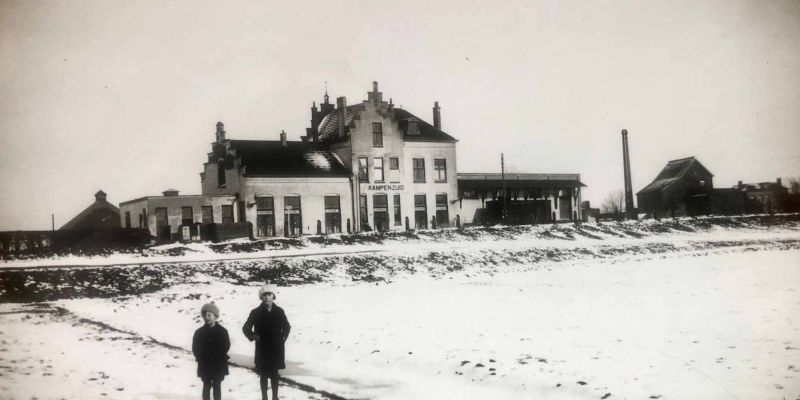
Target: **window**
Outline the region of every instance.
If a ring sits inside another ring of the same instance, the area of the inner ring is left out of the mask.
[[[445,194],[436,194],[435,198],[436,204],[436,223],[438,227],[445,227],[449,226],[449,217],[447,195]]]
[[[394,218],[394,225],[402,225],[401,206],[401,196],[398,194],[394,194],[393,198]]]
[[[400,181],[399,158],[395,157],[391,157],[389,160],[389,181],[395,183]]]
[[[213,210],[212,206],[203,206],[201,207],[202,215],[202,224],[210,224],[214,223],[213,216]]]
[[[148,220],[147,209],[145,208],[142,209],[141,219],[142,223],[141,221],[140,227],[147,227],[148,223]]]
[[[223,164],[223,160],[219,159],[217,163],[218,185],[218,187],[225,187],[226,183],[226,176],[225,169]]]
[[[374,225],[376,230],[381,231],[388,231],[389,227],[389,223],[388,218],[389,218],[388,209],[388,198],[386,194],[374,194],[373,197],[373,207]]]
[[[131,212],[127,211],[125,213],[125,228],[131,228],[131,218],[130,213]]]
[[[233,217],[233,206],[231,205],[222,205],[221,208],[222,217],[222,221],[220,221],[224,224],[229,224],[234,222]]]
[[[418,194],[414,196],[415,220],[415,225],[416,229],[426,229],[428,225],[427,224],[427,215],[426,194]]]
[[[265,236],[270,237],[276,235],[275,228],[274,201],[273,196],[258,196],[255,198],[257,211],[256,226],[257,236]]]
[[[373,159],[373,166],[375,174],[375,182],[384,182],[384,173],[383,158],[377,157]]]
[[[181,224],[184,225],[192,225],[193,221],[193,211],[191,206],[187,206],[189,207],[181,207]]]
[[[359,198],[359,212],[360,226],[361,230],[369,230],[367,210],[367,194],[361,194]]]
[[[368,161],[367,157],[358,157],[358,177],[360,182],[369,182],[368,171]]]
[[[373,142],[373,147],[383,147],[383,143],[382,122],[372,122]]]
[[[292,196],[284,196],[284,234],[288,237],[298,236],[302,235],[301,201],[300,196],[294,195]]]
[[[423,158],[412,158],[413,168],[413,179],[415,183],[425,183],[425,167]]]
[[[434,180],[438,183],[442,183],[447,182],[447,176],[446,159],[434,159],[434,164],[435,176]]]
[[[142,214],[138,214],[138,227],[141,228],[143,227],[143,221],[144,219]]]
[[[328,195],[324,197],[325,217],[325,233],[341,233],[341,222],[340,199],[339,195]]]

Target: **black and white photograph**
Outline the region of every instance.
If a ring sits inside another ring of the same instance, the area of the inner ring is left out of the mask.
[[[259,399],[263,400],[618,399],[800,400],[800,0],[713,0],[664,2],[631,0],[368,1],[0,0],[0,400],[118,399],[122,400]]]

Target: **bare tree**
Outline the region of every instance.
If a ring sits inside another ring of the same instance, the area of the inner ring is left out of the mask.
[[[601,211],[605,213],[622,214],[625,210],[625,195],[623,190],[615,190],[610,193],[601,203]]]

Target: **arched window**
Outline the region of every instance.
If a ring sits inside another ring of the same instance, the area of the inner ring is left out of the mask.
[[[271,237],[276,235],[275,228],[274,198],[271,196],[265,195],[255,196],[257,210],[256,229],[256,235],[260,237]]]

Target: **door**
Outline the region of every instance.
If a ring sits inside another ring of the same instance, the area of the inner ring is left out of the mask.
[[[284,234],[288,237],[294,237],[302,235],[302,226],[301,209],[300,196],[286,196],[284,199]]]

